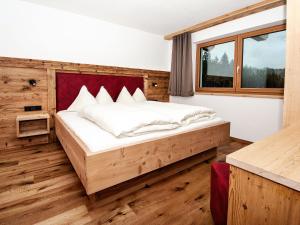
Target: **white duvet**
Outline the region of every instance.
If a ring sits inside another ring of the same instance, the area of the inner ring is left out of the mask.
[[[174,121],[169,117],[163,114],[156,113],[149,110],[145,110],[135,105],[126,105],[119,103],[113,103],[104,105],[96,104],[85,107],[81,114],[85,118],[92,121],[103,129],[109,132],[118,137],[133,136],[144,134],[149,132],[166,130],[170,130],[179,127],[179,124]]]
[[[85,107],[81,112],[81,116],[93,122],[103,129],[118,137],[122,137],[135,136],[152,132],[175,129],[179,127],[187,125],[191,123],[211,119],[215,117],[215,113],[212,109],[196,106],[192,106],[170,103],[165,103],[146,101],[146,102],[127,104],[116,103],[103,105],[97,104]]]
[[[146,110],[152,110],[160,114],[164,114],[171,118],[172,120],[176,122],[182,126],[191,124],[192,123],[210,119],[214,118],[216,114],[214,110],[206,107],[180,104],[172,103],[159,102],[151,101],[146,101],[141,103],[136,103],[140,105],[138,106]]]

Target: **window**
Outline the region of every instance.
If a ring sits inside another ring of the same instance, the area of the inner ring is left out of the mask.
[[[233,87],[234,67],[234,56],[235,44],[234,40],[229,42],[204,47],[200,49],[201,61],[201,76],[200,87]]]
[[[197,45],[197,62],[196,91],[203,92],[219,92],[242,93],[264,94],[277,95],[283,94],[285,67],[285,25],[282,25],[230,37]]]

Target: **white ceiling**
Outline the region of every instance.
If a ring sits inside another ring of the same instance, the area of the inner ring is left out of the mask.
[[[262,0],[23,0],[25,1],[56,8],[91,17],[118,24],[142,30],[148,32],[163,35],[174,32],[181,29],[195,24],[224,14],[261,1]]]

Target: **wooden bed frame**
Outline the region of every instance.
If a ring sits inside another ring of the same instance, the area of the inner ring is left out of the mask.
[[[82,183],[85,188],[87,194],[89,195],[115,185],[168,165],[197,154],[219,146],[229,141],[230,122],[223,122],[219,124],[203,128],[164,137],[157,139],[148,140],[145,142],[114,149],[104,152],[96,153],[90,152],[83,142],[68,127],[59,116],[55,115],[55,124],[56,134],[62,145]]]

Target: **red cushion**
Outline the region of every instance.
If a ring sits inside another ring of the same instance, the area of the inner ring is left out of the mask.
[[[129,76],[102,75],[83,74],[73,73],[56,73],[56,105],[57,111],[63,110],[68,108],[74,100],[78,94],[82,86],[85,85],[92,95],[96,96],[101,86],[104,86],[115,102],[123,86],[125,86],[132,95],[138,87],[143,91],[144,83],[143,77]]]
[[[215,225],[226,225],[227,223],[228,198],[229,186],[229,164],[222,162],[214,162],[211,166],[211,197],[210,206],[212,215]]]

